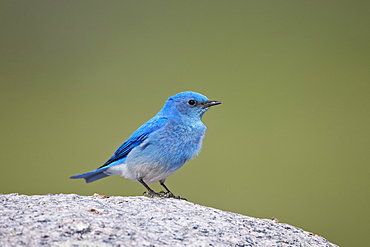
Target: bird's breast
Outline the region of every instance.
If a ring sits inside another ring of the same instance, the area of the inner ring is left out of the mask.
[[[196,126],[174,125],[170,125],[158,131],[154,132],[140,145],[134,148],[127,157],[126,163],[134,165],[136,163],[149,163],[167,170],[177,170],[188,160],[195,155],[199,153],[202,145],[202,141],[205,134],[206,128],[203,124]]]

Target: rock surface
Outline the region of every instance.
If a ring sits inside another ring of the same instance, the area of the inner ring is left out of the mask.
[[[48,195],[36,195],[32,196],[13,194],[0,195],[0,246],[96,246],[256,246],[336,246],[320,236],[305,231],[296,227],[266,219],[259,219],[195,204],[184,200],[140,197],[112,197],[108,198],[70,194]]]

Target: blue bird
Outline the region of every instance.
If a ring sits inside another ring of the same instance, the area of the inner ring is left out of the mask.
[[[168,197],[183,199],[173,194],[164,183],[167,177],[173,174],[191,158],[200,152],[202,145],[202,139],[205,137],[206,127],[202,122],[202,116],[210,107],[223,103],[219,101],[212,101],[203,95],[195,92],[187,91],[176,94],[168,98],[162,109],[151,119],[144,124],[138,129],[117,149],[112,157],[103,165],[95,170],[81,174],[75,175],[69,178],[74,179],[84,178],[88,184],[89,183],[111,175],[117,175],[139,182],[149,191],[144,193],[149,196]],[[166,192],[162,191],[158,193],[154,192],[147,184],[158,182],[165,188]]]

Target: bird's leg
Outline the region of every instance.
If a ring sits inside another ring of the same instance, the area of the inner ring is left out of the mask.
[[[164,196],[160,193],[157,193],[153,190],[144,182],[142,178],[138,179],[138,180],[148,191],[149,192],[144,192],[143,194],[148,196],[150,197],[159,196],[157,197],[162,197]]]
[[[167,192],[165,192],[161,191],[166,195],[167,198],[173,198],[178,199],[187,200],[186,198],[182,198],[179,196],[175,196],[168,188],[165,184],[164,185],[165,180],[161,180],[159,181],[161,185],[162,186],[163,186]]]

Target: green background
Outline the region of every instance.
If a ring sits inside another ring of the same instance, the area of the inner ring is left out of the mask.
[[[213,108],[204,115],[203,119],[208,128],[202,152],[198,158],[190,161],[175,174],[168,178],[167,184],[172,191],[196,203],[260,218],[275,218],[323,236],[332,242],[344,246],[368,246],[370,195],[369,175],[370,151],[370,1],[207,1],[0,1],[0,52],[1,154],[0,193],[42,194],[51,193],[65,193],[119,195],[141,195],[144,189],[143,185],[115,176],[86,185],[82,180],[70,180],[69,176],[95,169],[104,163],[121,143],[138,127],[158,111],[169,96],[184,90],[196,91],[225,104]],[[154,183],[153,188],[159,190],[160,186]]]

